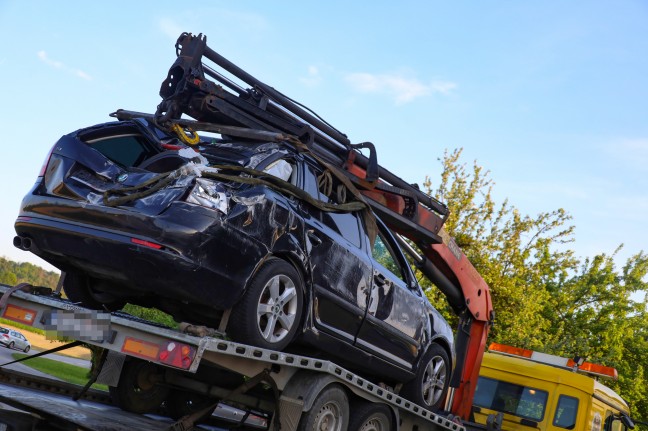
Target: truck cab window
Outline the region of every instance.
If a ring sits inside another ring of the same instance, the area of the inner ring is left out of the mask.
[[[559,428],[570,429],[570,430],[575,428],[576,420],[578,409],[578,399],[570,396],[560,395],[558,403],[554,414],[553,425]]]
[[[473,404],[480,407],[514,415],[523,418],[539,422],[543,419],[548,397],[548,393],[542,390],[493,379],[483,377],[479,377],[474,399]]]

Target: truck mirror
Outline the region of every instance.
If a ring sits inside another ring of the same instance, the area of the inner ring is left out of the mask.
[[[627,415],[622,413],[620,416],[620,419],[623,424],[624,425],[628,428],[630,429],[634,429],[635,427],[635,425],[632,419]]]

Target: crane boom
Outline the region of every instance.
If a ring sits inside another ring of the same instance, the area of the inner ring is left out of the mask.
[[[160,89],[161,102],[156,113],[158,123],[182,121],[181,116],[185,114],[203,123],[214,123],[228,127],[245,127],[269,132],[290,134],[298,138],[310,151],[342,171],[364,196],[373,210],[390,229],[414,243],[423,254],[414,253],[420,269],[443,293],[459,318],[456,346],[458,362],[450,385],[454,388],[447,403],[452,413],[465,419],[469,417],[479,369],[493,315],[489,287],[460,249],[442,228],[449,213],[447,206],[408,183],[378,163],[375,147],[370,143],[352,144],[348,137],[307,108],[254,77],[207,46],[206,36],[183,33],[175,44],[177,57]],[[204,58],[210,60],[222,71],[203,63]],[[369,157],[363,154],[360,149],[369,149]],[[249,89],[236,83],[235,79],[244,83]],[[226,77],[223,71],[235,78]]]

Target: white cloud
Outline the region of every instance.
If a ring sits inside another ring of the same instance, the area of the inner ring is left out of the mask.
[[[64,66],[61,62],[52,60],[48,57],[45,51],[39,51],[37,54],[40,60],[44,62],[46,64],[50,66],[55,68],[60,69]]]
[[[312,87],[316,86],[321,82],[322,78],[318,68],[312,65],[308,67],[307,76],[299,78],[300,82],[307,86]]]
[[[433,81],[425,83],[413,78],[397,74],[381,74],[359,73],[351,73],[345,77],[346,82],[357,91],[364,93],[382,94],[391,97],[397,105],[407,104],[417,98],[428,96],[435,93],[447,95],[457,87],[455,83],[447,81]]]
[[[51,67],[56,69],[63,70],[77,77],[88,81],[92,81],[92,77],[84,71],[82,70],[68,67],[63,63],[59,61],[49,58],[45,51],[42,50],[37,53],[38,58],[44,63]]]
[[[92,79],[88,74],[81,70],[75,70],[74,72],[76,76],[85,80],[89,80],[88,81],[92,80]]]
[[[182,27],[170,18],[161,18],[158,22],[158,26],[161,31],[164,34],[172,40],[176,41],[181,34],[185,31]]]
[[[224,35],[236,34],[237,32],[246,31],[253,32],[258,34],[268,28],[268,21],[261,15],[253,13],[243,13],[220,8],[208,7],[209,8],[198,10],[187,10],[172,17],[160,17],[157,21],[157,25],[160,31],[166,36],[175,42],[183,32],[189,32],[195,35],[202,33],[220,41]],[[205,17],[218,16],[220,25],[215,27],[211,21],[206,21]]]
[[[637,169],[644,170],[648,170],[648,138],[636,138],[632,139],[620,139],[603,146],[603,150],[612,157],[613,157]]]

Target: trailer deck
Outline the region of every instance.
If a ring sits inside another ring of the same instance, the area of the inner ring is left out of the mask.
[[[108,314],[82,308],[46,290],[25,285],[9,295],[10,286],[0,285],[1,305],[0,317],[104,348],[108,351],[107,359],[97,381],[115,388],[119,383],[125,358],[136,358],[166,369],[164,384],[205,393],[215,398],[232,400],[237,406],[245,406],[272,415],[271,428],[280,426],[283,431],[295,429],[303,412],[311,408],[320,390],[331,384],[341,385],[353,396],[368,402],[385,404],[393,411],[397,428],[408,430],[418,429],[463,431],[464,427],[448,418],[433,413],[397,395],[388,388],[370,381],[330,361],[299,355],[263,349],[226,340],[218,331],[210,331],[210,336],[195,336],[164,327],[120,312]],[[275,399],[260,397],[240,389],[232,390],[215,387],[193,376],[204,364],[244,376],[248,382],[256,380],[272,387]],[[0,398],[10,399],[35,411],[52,405],[52,401],[22,390],[2,388]],[[61,404],[61,421],[69,417],[103,416],[87,404],[71,401]],[[87,429],[107,429],[101,419],[81,419]],[[112,422],[116,429],[122,429],[118,423]],[[133,416],[124,412],[124,418]]]

